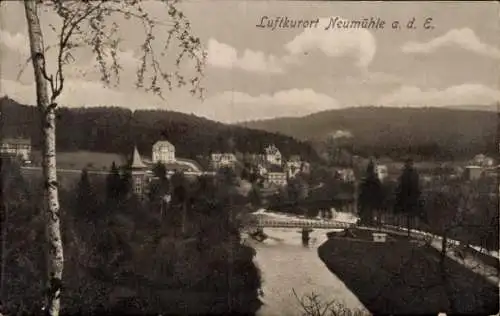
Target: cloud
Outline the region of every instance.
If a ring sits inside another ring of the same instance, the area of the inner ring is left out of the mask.
[[[491,45],[483,43],[470,28],[463,28],[461,29],[453,29],[441,36],[433,39],[427,42],[408,42],[403,45],[402,51],[406,53],[431,53],[443,47],[456,45],[462,48],[481,55],[496,58],[500,58],[500,50],[497,48]]]
[[[443,90],[431,89],[424,91],[417,87],[411,86],[404,86],[393,92],[380,98],[379,104],[385,106],[433,106],[437,107],[442,106],[473,105],[490,105],[500,101],[500,91],[478,84],[464,84],[453,86]]]
[[[357,75],[353,75],[345,76],[343,80],[347,83],[357,85],[362,84],[366,84],[370,85],[373,84],[377,85],[386,84],[397,84],[402,82],[402,78],[396,75],[388,73],[382,72],[371,72],[366,70],[361,72],[361,73]]]
[[[339,57],[349,55],[353,55],[357,57],[357,65],[360,67],[366,67],[370,64],[374,57],[376,52],[376,41],[372,33],[365,29],[346,29],[338,30],[334,29],[324,30],[330,23],[330,19],[322,18],[319,22],[319,28],[314,28],[306,29],[292,40],[284,46],[290,54],[297,55],[314,50],[319,50],[329,57]]]
[[[116,57],[117,61],[122,67],[137,68],[140,64],[140,60],[135,55],[134,51],[130,49],[128,50],[120,50],[116,51]],[[112,64],[111,50],[106,48],[105,52],[106,56],[105,59],[107,63]]]
[[[236,68],[252,72],[261,72],[280,73],[284,71],[279,64],[279,59],[272,55],[267,56],[264,52],[246,49],[241,56],[238,56],[237,50],[228,44],[221,43],[211,37],[208,42],[208,50],[207,63],[212,66],[217,67],[230,69],[232,68]]]
[[[262,94],[253,96],[242,92],[233,92],[227,91],[211,96],[201,103],[192,99],[190,103],[182,102],[173,102],[173,106],[169,106],[163,101],[155,96],[138,90],[122,92],[106,87],[100,83],[81,80],[66,80],[63,92],[58,100],[60,105],[69,107],[118,106],[133,109],[157,109],[174,110],[188,113],[193,112],[197,115],[224,122],[231,123],[242,121],[276,117],[277,116],[301,116],[324,110],[339,108],[338,102],[333,98],[325,94],[317,93],[311,89],[295,89],[280,91],[273,94]],[[2,95],[7,95],[20,103],[36,105],[35,85],[25,85],[13,80],[0,79],[2,90]]]
[[[62,94],[58,99],[58,103],[64,106],[72,107],[89,106],[119,106],[129,108],[166,108],[164,101],[150,94],[144,93],[138,90],[134,91],[121,92],[107,87],[99,82],[94,82],[83,80],[67,79]],[[35,84],[25,85],[13,80],[0,79],[0,85],[2,88],[2,94],[7,95],[19,102],[32,105],[36,104]]]
[[[75,61],[68,65],[64,66],[63,70],[66,78],[72,78],[85,76],[89,74],[97,74],[97,79],[101,77],[98,68],[98,63],[93,57],[87,61],[81,59],[78,53],[86,49],[75,49],[71,52],[76,56]],[[29,38],[23,34],[19,33],[13,34],[5,30],[0,30],[0,43],[9,49],[19,54],[26,55],[23,59],[30,55]],[[123,72],[121,77],[128,77],[134,75],[140,64],[140,59],[136,57],[134,51],[130,49],[128,50],[121,50],[117,51],[116,58]],[[55,67],[57,62],[58,45],[52,46],[48,44],[46,56],[49,71],[55,71]],[[111,49],[104,49],[104,58],[109,68],[112,64]],[[26,65],[23,72],[32,75],[31,71],[26,71],[26,66],[31,67],[31,64],[22,62],[22,65]]]
[[[120,68],[120,79],[131,79],[135,80],[136,72],[139,67],[141,63],[140,59],[136,56],[133,50],[129,49],[130,50],[117,50],[115,58]],[[93,55],[92,57],[87,63],[79,65],[72,65],[64,69],[70,76],[79,77],[88,75],[89,73],[98,74],[100,78],[100,71],[99,64]],[[108,69],[112,67],[113,61],[110,49],[104,49],[104,60],[106,64]]]
[[[376,41],[373,35],[369,31],[364,29],[330,30],[324,30],[330,24],[330,19],[319,19],[318,28],[309,28],[302,31],[293,39],[284,45],[286,52],[283,56],[268,55],[261,51],[254,51],[247,49],[240,55],[237,49],[227,44],[218,42],[216,39],[212,38],[208,41],[208,64],[215,67],[230,69],[235,68],[245,70],[250,72],[269,73],[283,73],[287,65],[299,63],[304,54],[313,51],[319,51],[331,58],[347,56],[355,56],[357,59],[357,65],[363,68],[367,67],[373,59],[376,52]]]
[[[301,116],[320,111],[331,109],[339,108],[339,103],[333,98],[324,94],[318,93],[311,89],[292,89],[288,90],[279,91],[273,94],[262,94],[253,96],[242,92],[232,92],[228,91],[217,94],[207,99],[196,112],[200,115],[226,122],[232,122],[270,118],[280,116]]]
[[[25,54],[29,52],[29,41],[27,37],[23,34],[19,33],[13,34],[9,32],[4,30],[0,30],[0,43],[4,45],[8,48],[14,51]]]

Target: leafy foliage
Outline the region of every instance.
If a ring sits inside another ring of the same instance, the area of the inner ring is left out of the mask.
[[[230,206],[236,215],[248,199],[244,196],[231,199],[233,205],[224,204],[223,196],[229,192],[236,196],[240,195],[233,185],[214,183],[213,179],[204,177],[193,182],[179,174],[170,187],[174,188],[185,184],[184,198],[175,198],[176,201],[187,201],[186,234],[182,237],[175,234],[177,222],[174,218],[180,215],[174,203],[168,207],[169,217],[161,217],[157,207],[147,201],[139,202],[133,198],[121,197],[119,204],[106,203],[105,192],[95,191],[99,181],[83,171],[79,184],[74,190],[61,190],[62,229],[66,256],[62,314],[89,313],[130,313],[217,314],[233,312],[252,314],[259,306],[257,291],[260,286],[259,271],[253,262],[254,250],[240,244],[237,215],[231,221]],[[38,187],[30,187],[21,175],[18,168],[2,168],[2,179],[18,179],[4,184],[4,190],[10,209],[8,223],[2,222],[2,232],[6,227],[8,248],[5,254],[5,277],[3,299],[7,311],[17,311],[34,312],[42,306],[38,296],[44,285],[37,280],[43,280],[44,256],[41,247],[35,241],[43,236],[43,217],[36,206],[39,200],[36,194]],[[88,201],[74,197],[86,195],[90,189],[95,197],[92,208],[100,216],[75,211],[79,209],[90,210]]]

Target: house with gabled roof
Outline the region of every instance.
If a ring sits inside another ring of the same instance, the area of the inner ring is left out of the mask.
[[[264,151],[265,156],[267,163],[269,163],[275,165],[282,165],[282,155],[278,148],[273,144],[268,146],[264,149]]]
[[[32,147],[30,139],[22,138],[3,138],[0,142],[0,154],[3,155],[15,157],[18,157],[24,161],[30,161]]]

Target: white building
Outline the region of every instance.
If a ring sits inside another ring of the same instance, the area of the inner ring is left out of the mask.
[[[301,173],[306,174],[310,174],[310,169],[311,171],[310,164],[310,163],[306,161],[303,161],[301,165]]]
[[[465,176],[467,180],[478,180],[483,175],[484,169],[484,168],[480,166],[470,165],[465,167]]]
[[[266,161],[271,164],[276,165],[281,165],[282,163],[282,156],[278,148],[274,145],[271,145],[265,148],[265,153]]]
[[[173,146],[170,142],[166,141],[158,141],[153,145],[152,150],[152,159],[153,163],[157,163],[159,162],[164,163],[168,163],[175,162],[176,158],[175,157],[175,146]]]
[[[277,184],[275,185],[281,186],[285,186],[287,183],[287,176],[285,172],[268,172],[266,175],[266,180],[270,183]]]
[[[32,146],[31,148],[31,140],[27,139],[14,139],[10,138],[8,139],[2,139],[0,146],[0,154],[10,155],[12,156],[16,156],[20,158],[24,161],[29,161],[30,159]]]
[[[210,164],[211,168],[216,169],[218,169],[224,167],[234,167],[234,166],[237,161],[237,159],[235,155],[231,153],[212,153],[210,157]]]
[[[478,154],[472,159],[471,164],[473,165],[485,167],[492,167],[494,164],[494,159],[483,154]]]
[[[256,168],[257,170],[257,174],[261,176],[265,176],[263,175],[267,174],[267,170],[262,164],[258,164]]]
[[[302,171],[302,167],[303,163],[300,157],[298,156],[292,156],[285,164],[285,170],[289,178],[293,178]]]
[[[356,178],[354,172],[354,170],[350,168],[340,168],[342,169],[337,169],[336,172],[338,176],[342,181],[349,182],[354,182]]]
[[[376,165],[375,168],[375,172],[380,181],[384,181],[388,176],[388,169],[386,165]]]

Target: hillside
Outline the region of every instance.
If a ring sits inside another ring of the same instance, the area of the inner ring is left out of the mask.
[[[285,157],[295,154],[299,154],[312,161],[317,160],[317,155],[309,144],[296,140],[289,136],[220,123],[192,115],[169,111],[153,110],[131,111],[125,108],[111,107],[76,108],[62,108],[57,109],[57,149],[62,152],[81,151],[92,151],[125,154],[130,154],[135,143],[141,153],[150,153],[153,143],[160,139],[165,139],[171,142],[176,148],[176,154],[181,157],[195,159],[200,155],[206,155],[213,151],[261,152],[265,146],[273,143],[279,147]],[[0,126],[1,137],[31,137],[34,149],[40,149],[39,121],[37,117],[37,109],[33,106],[20,104],[6,96],[0,99],[0,109],[1,113]]]
[[[432,157],[438,155],[449,158],[466,157],[478,152],[484,152],[496,155],[497,126],[498,116],[494,112],[450,109],[444,108],[397,108],[375,107],[360,107],[326,111],[298,118],[281,118],[241,123],[241,126],[285,134],[303,140],[316,142],[339,130],[350,133],[354,136],[352,141],[358,153],[374,153],[380,155],[397,156],[409,151],[424,156]]]

